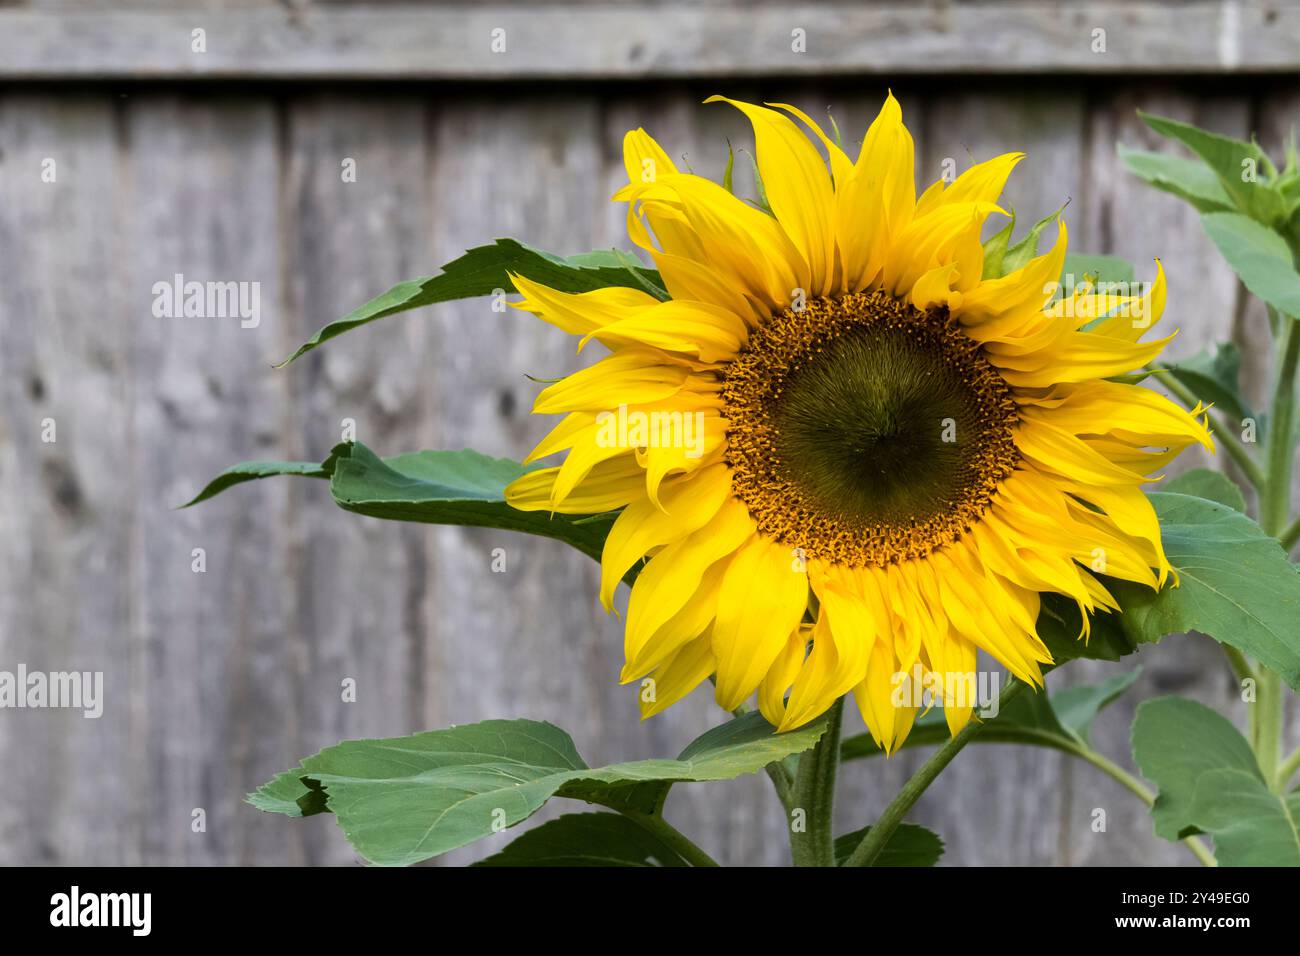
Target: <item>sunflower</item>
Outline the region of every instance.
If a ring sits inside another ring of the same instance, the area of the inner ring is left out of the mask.
[[[1039,686],[1051,655],[1035,630],[1042,592],[1065,595],[1087,614],[1118,606],[1098,574],[1160,588],[1171,575],[1156,516],[1141,485],[1192,442],[1213,450],[1200,407],[1189,413],[1148,389],[1115,379],[1155,359],[1169,340],[1141,341],[1164,307],[1162,268],[1143,295],[1122,295],[1083,284],[1058,294],[1068,236],[1062,221],[1052,250],[1002,277],[986,276],[981,232],[1022,153],[1000,155],[915,195],[913,141],[891,94],[866,134],[855,161],[799,109],[778,103],[765,107],[724,99],[751,121],[765,202],[760,209],[705,178],[681,172],[642,128],[625,135],[624,158],[630,182],[612,198],[627,203],[629,236],[654,259],[669,299],[628,287],[569,294],[514,276],[524,310],[613,354],[541,391],[534,412],[566,415],[527,460],[568,452],[561,465],[532,471],[506,489],[514,508],[576,514],[619,512],[602,551],[600,600],[612,611],[617,584],[639,564],[626,609],[624,682],[643,681],[642,716],[660,712],[713,676],[717,703],[732,711],[756,693],[762,713],[782,732],[813,720],[851,689],[871,735],[888,752],[905,740],[919,708],[917,681],[934,693],[954,734],[970,719],[977,650],[985,651],[1021,680]]]

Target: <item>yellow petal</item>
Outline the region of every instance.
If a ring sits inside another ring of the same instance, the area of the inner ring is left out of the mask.
[[[734,555],[723,578],[713,632],[714,650],[718,660],[717,701],[725,710],[734,710],[756,689],[805,611],[808,591],[807,576],[786,546],[755,536]]]
[[[701,527],[716,515],[731,489],[731,474],[724,465],[714,465],[697,474],[665,483],[662,493],[662,509],[646,499],[632,502],[616,519],[605,542],[601,562],[602,576],[600,598],[606,609],[612,608],[614,591],[625,573],[654,548],[673,543]]]
[[[714,95],[704,102],[727,102],[743,112],[753,125],[756,144],[756,158],[768,200],[776,217],[806,261],[810,272],[809,296],[829,295],[835,270],[834,193],[826,164],[813,145],[791,120],[774,110]]]
[[[650,683],[643,687],[640,697],[642,719],[646,719],[666,709],[690,693],[714,671],[715,664],[710,637],[707,633],[685,645],[666,661],[647,679]]]

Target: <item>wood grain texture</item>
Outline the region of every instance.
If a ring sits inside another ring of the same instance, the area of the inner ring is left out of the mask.
[[[0,76],[16,79],[94,78],[421,79],[557,79],[873,75],[1086,73],[1099,74],[1294,72],[1300,64],[1300,10],[1288,3],[1244,0],[1082,0],[933,0],[929,2],[825,3],[792,8],[780,3],[467,3],[386,4],[238,2],[215,10],[201,0],[178,4],[136,1],[105,10],[86,3],[26,3],[0,9]],[[194,30],[205,30],[203,50],[194,50]]]
[[[405,526],[338,512],[319,482],[276,480],[240,487],[192,511],[170,511],[218,470],[242,458],[321,458],[349,420],[377,452],[467,447],[520,458],[551,425],[529,414],[535,383],[581,367],[572,339],[522,313],[494,311],[489,299],[449,304],[379,322],[278,371],[269,367],[317,327],[398,281],[430,272],[468,246],[509,234],[563,254],[625,243],[623,208],[607,200],[623,180],[621,134],[642,125],[694,172],[720,177],[728,142],[752,150],[747,124],[726,105],[699,105],[712,88],[666,82],[643,88],[318,90],[175,91],[139,88],[126,97],[51,89],[0,93],[0,564],[0,667],[105,670],[107,711],[97,722],[57,711],[0,713],[0,798],[0,863],[349,864],[355,857],[328,818],[292,822],[247,808],[241,796],[276,771],[342,737],[389,735],[493,717],[531,716],[567,727],[591,763],[672,754],[723,717],[704,690],[646,725],[637,721],[635,688],[619,686],[621,624],[598,607],[596,565],[556,543],[483,530]],[[1030,222],[1067,200],[1073,248],[1127,255],[1147,277],[1158,254],[1168,270],[1176,356],[1235,335],[1257,377],[1267,365],[1262,328],[1189,210],[1127,176],[1115,157],[1115,140],[1165,150],[1133,116],[1137,105],[1241,136],[1256,125],[1271,149],[1297,115],[1295,85],[1241,85],[1222,93],[1157,82],[991,81],[958,89],[932,78],[893,82],[918,143],[918,177],[931,182],[950,156],[958,169],[1011,148],[1028,152],[1005,199]],[[913,814],[948,840],[947,865],[1191,863],[1185,849],[1157,840],[1138,802],[1093,770],[1050,753],[998,747],[968,749]],[[676,788],[668,809],[682,828],[725,863],[782,863],[788,825],[763,778]],[[1183,693],[1244,715],[1211,640],[1171,637],[1142,653],[1143,682],[1096,725],[1098,747],[1123,763],[1134,702],[1161,693]],[[726,84],[729,95],[795,103],[817,118],[830,109],[853,144],[879,107],[884,84],[776,81]],[[151,285],[180,271],[190,279],[259,282],[262,322],[152,316]],[[837,816],[842,831],[871,820],[924,755],[910,752],[848,767]],[[1079,663],[1051,680],[1096,680],[1120,667]],[[462,864],[506,842],[505,833],[442,861]],[[737,192],[753,190],[746,154],[738,155]],[[43,418],[57,419],[58,442],[40,443]],[[40,182],[42,159],[57,160],[57,183]],[[206,810],[207,832],[191,831],[193,809]],[[1107,832],[1090,829],[1094,809],[1107,811]],[[208,570],[191,571],[192,549],[202,547]],[[341,699],[343,680],[356,680],[356,703]],[[92,812],[83,803],[89,778],[98,797]],[[347,159],[355,160],[356,182],[340,176]]]

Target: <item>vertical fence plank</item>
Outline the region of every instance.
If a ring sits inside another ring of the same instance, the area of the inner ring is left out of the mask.
[[[420,603],[427,583],[423,549],[431,529],[353,516],[334,507],[323,484],[297,483],[290,575],[279,586],[296,592],[296,617],[283,640],[293,652],[279,661],[291,665],[296,687],[292,732],[279,736],[275,762],[281,767],[340,739],[405,734],[421,728],[422,658],[425,624]],[[284,119],[285,164],[281,184],[288,334],[280,340],[281,358],[318,328],[398,282],[434,271],[428,244],[425,113],[421,99],[311,95],[289,101]],[[293,457],[320,460],[343,438],[356,438],[384,456],[427,446],[435,354],[428,349],[430,315],[419,313],[390,319],[341,339],[274,374],[286,377],[294,397]],[[331,832],[306,846],[312,862],[350,862],[353,853]],[[257,832],[283,823],[264,816]]]
[[[125,142],[130,155],[131,229],[124,318],[132,345],[128,375],[132,383],[129,505],[135,512],[127,560],[133,606],[131,640],[142,660],[145,733],[137,796],[144,814],[142,854],[150,862],[215,863],[234,861],[237,834],[248,817],[242,799],[246,782],[235,772],[255,739],[283,720],[287,701],[248,678],[257,649],[280,643],[289,621],[286,554],[288,527],[284,488],[268,484],[249,495],[181,513],[170,510],[235,457],[256,457],[276,450],[289,397],[281,381],[267,372],[280,340],[276,125],[274,107],[264,99],[152,96],[126,104]],[[238,282],[259,293],[259,318],[152,314],[153,284],[172,282],[178,274],[187,282]],[[190,817],[196,807],[206,811],[206,833],[192,833]],[[267,851],[284,846],[296,837],[287,833],[268,837]],[[195,573],[192,554],[201,547],[208,570]]]
[[[103,716],[93,720],[69,710],[5,710],[0,713],[0,762],[7,768],[0,783],[0,862],[5,864],[140,863],[140,800],[147,785],[138,775],[146,768],[136,748],[144,689],[138,681],[139,657],[133,650],[127,552],[135,515],[130,459],[134,391],[130,369],[131,330],[125,326],[122,176],[113,105],[106,98],[9,93],[0,100],[0,257],[6,275],[0,287],[0,533],[0,668],[7,670],[103,672]],[[89,814],[85,797],[87,780],[96,781],[97,809]]]

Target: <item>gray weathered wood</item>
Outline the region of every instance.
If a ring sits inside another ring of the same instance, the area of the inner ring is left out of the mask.
[[[192,511],[170,511],[213,473],[240,458],[320,458],[353,418],[360,438],[381,452],[471,445],[491,454],[521,457],[551,424],[527,414],[536,384],[593,359],[573,355],[574,340],[524,314],[475,300],[388,319],[278,371],[269,367],[315,328],[398,280],[421,274],[486,238],[511,234],[562,253],[625,244],[622,209],[607,198],[622,183],[621,133],[642,124],[697,173],[720,176],[730,141],[748,150],[752,136],[734,109],[698,103],[711,90],[658,85],[644,89],[400,91],[132,91],[126,96],[49,89],[0,95],[0,523],[0,667],[105,670],[107,711],[97,722],[59,712],[0,712],[0,819],[0,863],[350,863],[354,857],[328,818],[294,822],[252,811],[242,794],[294,760],[342,737],[385,735],[497,716],[529,715],[568,727],[591,762],[672,754],[722,717],[705,689],[649,724],[638,723],[634,689],[617,687],[622,628],[596,604],[596,565],[554,543],[485,531],[401,526],[338,512],[320,483],[282,480],[246,485]],[[1165,261],[1175,356],[1235,335],[1257,379],[1268,358],[1261,326],[1189,210],[1126,175],[1114,155],[1115,140],[1164,149],[1132,115],[1138,105],[1242,136],[1255,124],[1270,149],[1295,118],[1294,87],[1258,82],[1223,95],[1162,83],[1055,81],[1026,94],[1020,81],[987,81],[972,90],[907,78],[892,83],[918,142],[919,178],[1012,148],[1029,152],[1006,198],[1029,221],[1068,199],[1073,248]],[[1191,862],[1186,850],[1156,839],[1138,802],[1092,769],[1044,752],[990,746],[965,752],[913,815],[946,836],[949,864]],[[678,788],[669,807],[683,828],[726,863],[781,863],[787,827],[761,776],[731,783]],[[1142,653],[1143,682],[1096,725],[1098,747],[1127,765],[1127,728],[1136,700],[1176,691],[1244,715],[1212,641],[1174,637]],[[169,319],[151,315],[151,284],[174,275],[261,283],[261,326],[242,330],[237,319]],[[852,142],[876,112],[885,88],[794,83],[756,88],[727,82],[729,94],[795,103],[819,118],[829,106]],[[911,752],[847,768],[838,828],[868,822],[924,755]],[[1094,680],[1125,665],[1071,665],[1052,681]],[[463,863],[506,841],[509,833],[446,859]],[[40,443],[40,421],[57,419],[58,442]],[[41,161],[57,160],[57,183],[41,183]],[[737,189],[751,189],[745,156],[738,157]],[[192,548],[205,548],[207,572],[191,571]],[[1094,808],[1107,810],[1107,832],[1089,829]],[[357,703],[340,699],[343,679],[357,680]],[[207,832],[191,831],[193,809],[207,811]],[[94,814],[83,812],[88,779],[98,795]],[[346,159],[356,160],[356,183],[339,175]],[[504,549],[505,572],[491,570],[494,548]]]
[[[1300,9],[1290,4],[1212,0],[1160,3],[1149,0],[1089,0],[1073,3],[990,0],[787,6],[686,2],[616,5],[585,3],[374,5],[361,4],[244,2],[215,9],[195,0],[185,4],[134,3],[103,10],[88,4],[41,4],[0,9],[0,76],[17,79],[213,77],[228,78],[386,79],[627,78],[782,76],[1035,73],[1059,71],[1095,74],[1172,72],[1220,74],[1243,71],[1295,71],[1300,64]],[[204,52],[192,50],[192,30],[206,30]]]

